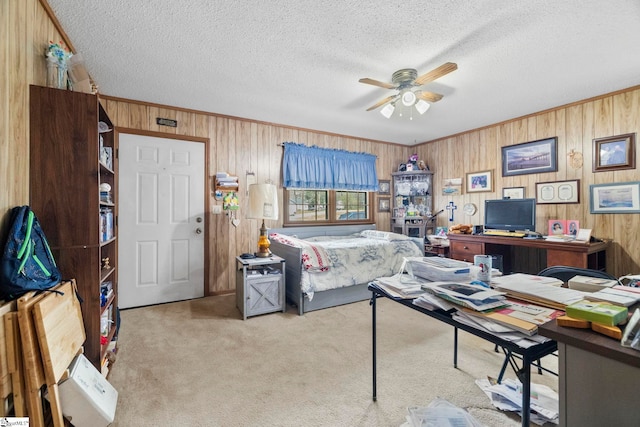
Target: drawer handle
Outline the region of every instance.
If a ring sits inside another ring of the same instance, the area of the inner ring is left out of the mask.
[[[466,246],[462,247],[466,250],[467,250],[470,248]]]

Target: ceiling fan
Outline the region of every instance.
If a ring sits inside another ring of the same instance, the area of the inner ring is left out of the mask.
[[[424,90],[413,89],[427,84],[457,69],[457,64],[448,62],[418,77],[417,70],[411,68],[401,69],[393,73],[392,78],[392,83],[388,83],[368,78],[361,78],[359,82],[394,90],[398,90],[398,93],[383,99],[367,109],[369,111],[376,109],[386,104],[387,105],[380,111],[386,118],[390,118],[395,108],[395,104],[400,100],[404,106],[410,107],[415,105],[417,111],[422,115],[430,106],[429,102],[433,103],[442,99],[443,95]]]

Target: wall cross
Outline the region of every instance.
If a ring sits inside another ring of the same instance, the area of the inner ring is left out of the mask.
[[[446,208],[449,212],[449,221],[452,222],[454,221],[454,210],[458,209],[457,208],[453,201],[450,201]]]

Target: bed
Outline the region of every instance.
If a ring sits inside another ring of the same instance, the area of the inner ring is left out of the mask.
[[[285,259],[286,271],[286,299],[297,306],[300,315],[307,312],[369,299],[372,295],[367,289],[368,283],[378,277],[390,276],[398,272],[405,257],[424,256],[422,239],[417,239],[394,233],[376,231],[373,225],[323,226],[274,229],[269,231],[272,252]]]

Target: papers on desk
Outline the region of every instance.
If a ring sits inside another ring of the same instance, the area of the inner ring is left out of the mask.
[[[410,299],[415,298],[421,295],[425,292],[422,288],[422,285],[427,281],[406,274],[400,273],[389,277],[382,277],[374,279],[374,283],[392,297],[402,299]]]
[[[555,283],[563,284],[560,280],[546,277],[534,276],[523,274],[512,274],[492,279],[492,284],[499,290],[507,293],[508,295],[518,299],[532,302],[541,305],[562,310],[568,305],[583,300],[587,294],[577,290],[556,286]],[[552,283],[549,279],[556,281]]]
[[[535,345],[549,341],[549,339],[538,334],[528,335],[497,322],[483,318],[483,317],[474,315],[468,311],[458,311],[452,314],[452,318],[457,321],[480,330],[482,330],[507,341],[512,342],[523,348],[528,348]]]
[[[461,306],[469,308],[478,311],[484,311],[503,306],[506,304],[504,292],[497,291],[477,285],[448,282],[427,282],[422,285],[423,289],[437,296],[445,299]]]
[[[468,314],[492,321],[496,322],[502,325],[530,336],[537,333],[538,326],[554,319],[564,314],[564,311],[544,307],[534,304],[507,299],[507,305],[487,312],[472,312],[467,310]]]
[[[475,382],[491,400],[492,404],[497,408],[501,410],[522,413],[522,385],[519,381],[511,379],[504,379],[501,384],[492,384],[488,379],[479,379]],[[543,425],[547,422],[551,422],[555,424],[559,423],[559,395],[547,386],[531,383],[531,416],[530,420],[537,425]]]

